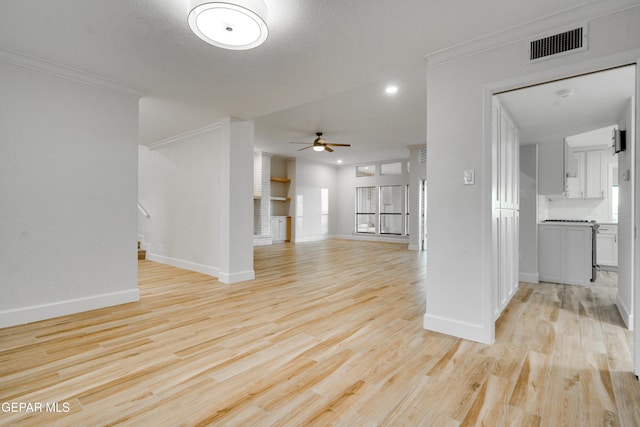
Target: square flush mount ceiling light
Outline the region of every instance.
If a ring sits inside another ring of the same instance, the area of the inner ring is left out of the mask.
[[[266,39],[268,35],[266,20],[267,7],[262,0],[233,0],[226,2],[205,2],[201,1],[192,1],[192,8],[187,20],[191,29],[196,35],[206,42],[219,47],[232,50],[247,50],[261,45]]]

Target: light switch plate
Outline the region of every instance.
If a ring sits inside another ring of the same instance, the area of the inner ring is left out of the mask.
[[[475,170],[473,169],[466,169],[468,170],[464,170],[464,184],[467,185],[474,185],[475,183]]]

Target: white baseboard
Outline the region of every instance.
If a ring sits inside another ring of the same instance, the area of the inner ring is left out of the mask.
[[[336,235],[331,237],[335,238],[352,240],[367,241],[372,241],[389,243],[393,243],[408,244],[408,237],[386,236],[378,235],[354,234],[352,235]]]
[[[295,244],[296,243],[310,242],[327,240],[330,237],[326,235],[322,235],[320,236],[300,237],[296,237],[294,240]]]
[[[485,344],[492,344],[495,340],[494,335],[492,331],[486,330],[481,325],[462,322],[452,319],[427,314],[424,315],[423,326],[425,329],[469,340]]]
[[[272,238],[271,236],[254,236],[254,247],[257,246],[263,246],[270,245],[273,243]]]
[[[231,284],[255,279],[255,273],[253,270],[234,273],[221,272],[219,268],[204,265],[184,260],[153,254],[148,254],[147,259],[164,264],[170,265],[179,268],[215,277],[222,283]]]
[[[236,283],[255,279],[255,273],[254,269],[249,271],[242,272],[236,273],[229,273],[219,272],[218,279],[221,282],[227,284],[232,284]]]
[[[535,284],[539,283],[539,274],[537,273],[531,273],[519,272],[519,282],[535,283]]]
[[[628,330],[634,330],[634,321],[633,314],[630,314],[624,303],[620,299],[619,293],[616,299],[616,305],[620,315],[622,318]]]
[[[196,272],[212,276],[218,278],[220,273],[218,268],[195,263],[188,261],[164,256],[150,253],[147,253],[147,259],[153,261],[173,266],[179,268]]]
[[[415,251],[419,251],[420,249],[419,245],[411,245],[411,243],[408,247],[409,250]]]
[[[139,291],[137,288],[128,290],[96,295],[80,298],[60,301],[8,310],[0,311],[0,328],[8,327],[63,316],[108,307],[133,302],[139,301]]]

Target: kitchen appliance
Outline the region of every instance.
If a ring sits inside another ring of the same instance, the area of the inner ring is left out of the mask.
[[[598,266],[597,263],[597,233],[600,226],[595,220],[587,220],[565,219],[550,219],[542,221],[545,223],[564,223],[591,224],[591,236],[592,234],[591,243],[591,282],[594,282],[596,279]]]

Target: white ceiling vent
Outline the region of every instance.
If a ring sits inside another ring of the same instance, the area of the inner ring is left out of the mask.
[[[426,164],[427,156],[427,149],[425,148],[423,148],[419,150],[419,163],[422,164]]]
[[[535,61],[557,56],[561,54],[573,53],[584,50],[587,48],[586,25],[573,29],[535,40],[530,42],[529,61]]]

